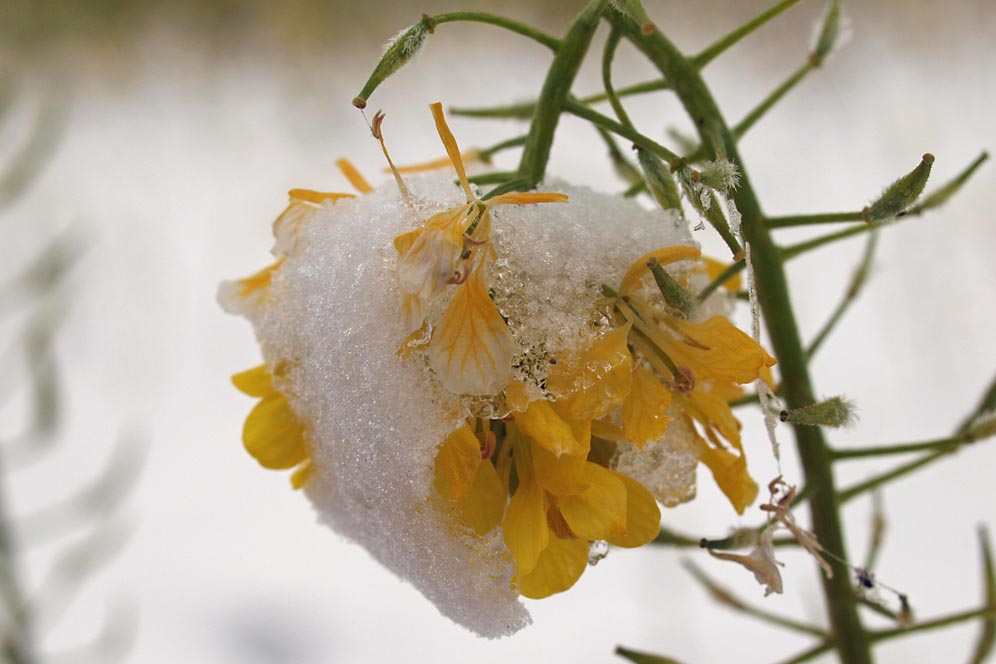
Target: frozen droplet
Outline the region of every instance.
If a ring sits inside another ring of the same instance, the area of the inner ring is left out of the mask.
[[[607,541],[603,540],[596,540],[591,542],[589,548],[588,565],[594,567],[609,554],[609,545]]]

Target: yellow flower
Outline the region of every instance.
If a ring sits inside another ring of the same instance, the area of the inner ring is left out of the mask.
[[[430,363],[443,387],[456,394],[494,395],[510,382],[515,345],[511,332],[492,301],[482,274],[496,254],[490,244],[491,210],[495,205],[553,202],[565,202],[568,196],[554,193],[506,193],[483,202],[475,195],[468,181],[459,148],[445,120],[440,102],[430,105],[438,132],[466,196],[466,204],[434,214],[420,227],[396,237],[394,242],[398,255],[397,273],[401,297],[401,316],[405,335],[417,335],[425,321],[430,303],[445,292],[449,286],[456,286],[453,298],[432,336],[428,349]]]
[[[290,480],[293,488],[298,489],[304,486],[311,472],[311,460],[304,428],[292,410],[285,395],[274,387],[271,373],[265,364],[234,375],[231,380],[238,389],[249,396],[261,398],[246,419],[243,430],[243,442],[247,451],[265,468],[281,470],[295,468]]]

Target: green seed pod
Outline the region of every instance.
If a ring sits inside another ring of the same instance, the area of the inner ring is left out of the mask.
[[[905,213],[915,202],[923,190],[928,179],[934,159],[932,154],[928,153],[923,155],[922,161],[914,170],[899,179],[889,186],[878,199],[862,211],[865,220],[871,223],[876,223],[891,220]]]
[[[959,191],[962,186],[989,157],[988,152],[984,152],[977,158],[964,170],[949,182],[926,197],[917,205],[908,212],[914,214],[919,214],[927,210],[937,207],[946,203],[949,198]]]
[[[810,62],[815,66],[819,67],[837,44],[841,37],[844,22],[841,4],[840,0],[829,0],[825,7],[822,19],[817,25],[812,44],[810,55]]]
[[[381,58],[373,72],[360,92],[353,100],[353,105],[361,109],[365,108],[367,100],[376,88],[385,80],[414,58],[421,51],[431,27],[428,17],[408,28],[399,33],[393,40],[389,41]]]
[[[814,426],[820,426],[838,428],[850,425],[856,419],[853,403],[840,396],[836,396],[824,401],[790,411],[786,410],[781,412],[780,417],[781,421],[799,425]]]
[[[649,189],[661,207],[665,210],[673,209],[681,212],[680,195],[676,184],[668,166],[658,157],[644,148],[636,147],[638,161],[642,170]]]

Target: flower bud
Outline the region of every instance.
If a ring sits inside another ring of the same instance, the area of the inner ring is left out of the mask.
[[[924,188],[929,177],[934,158],[933,154],[927,153],[923,155],[922,160],[914,170],[896,181],[886,189],[880,197],[862,211],[865,220],[872,223],[889,221],[904,214],[915,202]]]
[[[680,196],[675,182],[667,165],[658,157],[645,148],[637,147],[636,151],[638,160],[648,187],[658,204],[665,210],[674,209],[680,212],[681,208]]]
[[[792,410],[783,410],[780,415],[781,421],[797,425],[820,426],[836,428],[848,426],[856,419],[853,403],[841,396],[836,396],[827,400]]]
[[[382,57],[361,91],[353,100],[353,105],[361,109],[365,108],[367,100],[376,88],[385,80],[414,58],[421,50],[430,31],[432,25],[428,17],[424,17],[421,21],[402,31],[387,43]]]
[[[840,0],[829,0],[826,5],[820,22],[816,24],[813,34],[810,56],[810,61],[813,65],[818,67],[839,43],[843,42],[847,36],[847,21],[843,14]]]

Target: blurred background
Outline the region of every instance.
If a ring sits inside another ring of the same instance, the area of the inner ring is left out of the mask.
[[[232,389],[228,375],[259,363],[259,353],[247,322],[222,314],[214,299],[219,281],[248,274],[267,262],[271,223],[292,186],[337,191],[346,186],[332,162],[346,155],[372,180],[384,182],[382,156],[350,101],[371,72],[385,40],[426,12],[494,8],[488,2],[202,2],[7,0],[0,4],[0,219],[4,240],[0,264],[2,500],[9,519],[0,535],[16,566],[3,569],[36,604],[35,637],[52,660],[166,663],[612,661],[616,644],[670,655],[684,662],[778,661],[807,646],[807,641],[716,606],[679,565],[687,555],[745,597],[762,601],[750,574],[693,550],[614,551],[567,594],[528,604],[536,624],[513,637],[489,643],[449,623],[419,594],[374,563],[364,551],[316,524],[310,507],[283,474],[263,472],[240,446],[241,426],[253,402]],[[994,141],[996,7],[988,0],[902,2],[867,0],[847,4],[853,38],[749,133],[742,152],[767,213],[833,212],[860,208],[931,151],[935,186],[956,174]],[[859,406],[860,423],[830,437],[838,446],[917,441],[948,435],[975,405],[994,374],[996,182],[990,163],[944,209],[883,231],[869,286],[812,366],[823,395],[848,394]],[[979,605],[982,599],[976,525],[996,525],[996,445],[981,443],[888,488],[882,496],[889,526],[877,576],[907,593],[922,618]],[[542,83],[549,55],[543,47],[488,26],[451,23],[437,28],[422,56],[374,93],[369,107],[387,112],[385,131],[395,161],[409,164],[442,154],[426,105],[480,106],[531,99]],[[772,22],[709,66],[705,74],[729,120],[737,121],[806,58],[810,33],[822,3],[808,0]],[[792,264],[793,294],[802,329],[811,337],[838,300],[863,249],[855,239]],[[645,3],[656,24],[682,48],[694,53],[772,4],[757,0]],[[578,120],[564,118],[548,172],[607,192],[621,192],[595,132]],[[722,536],[731,525],[756,525],[759,513],[738,520],[706,473],[694,503],[665,512],[665,523],[688,534]],[[882,645],[882,662],[964,661],[980,628],[974,623]],[[785,595],[763,599],[764,607],[806,620],[823,620],[813,560],[785,551]],[[673,97],[660,92],[626,101],[638,127],[663,141],[666,128],[690,129]],[[559,35],[582,2],[505,1],[499,11]],[[517,122],[453,119],[451,124],[462,147],[486,146],[525,131]],[[747,449],[755,477],[763,484],[775,474],[757,411],[743,410]],[[862,559],[870,530],[870,499],[846,509],[852,558]],[[616,86],[653,78],[653,69],[624,44],[616,60]],[[889,459],[841,463],[837,477],[846,485],[901,462]],[[598,92],[602,29],[575,91]],[[801,481],[787,430],[781,433],[789,482]],[[720,256],[722,246],[704,231],[698,239]],[[499,169],[516,165],[513,151],[495,159]],[[785,242],[805,235],[783,230]]]

